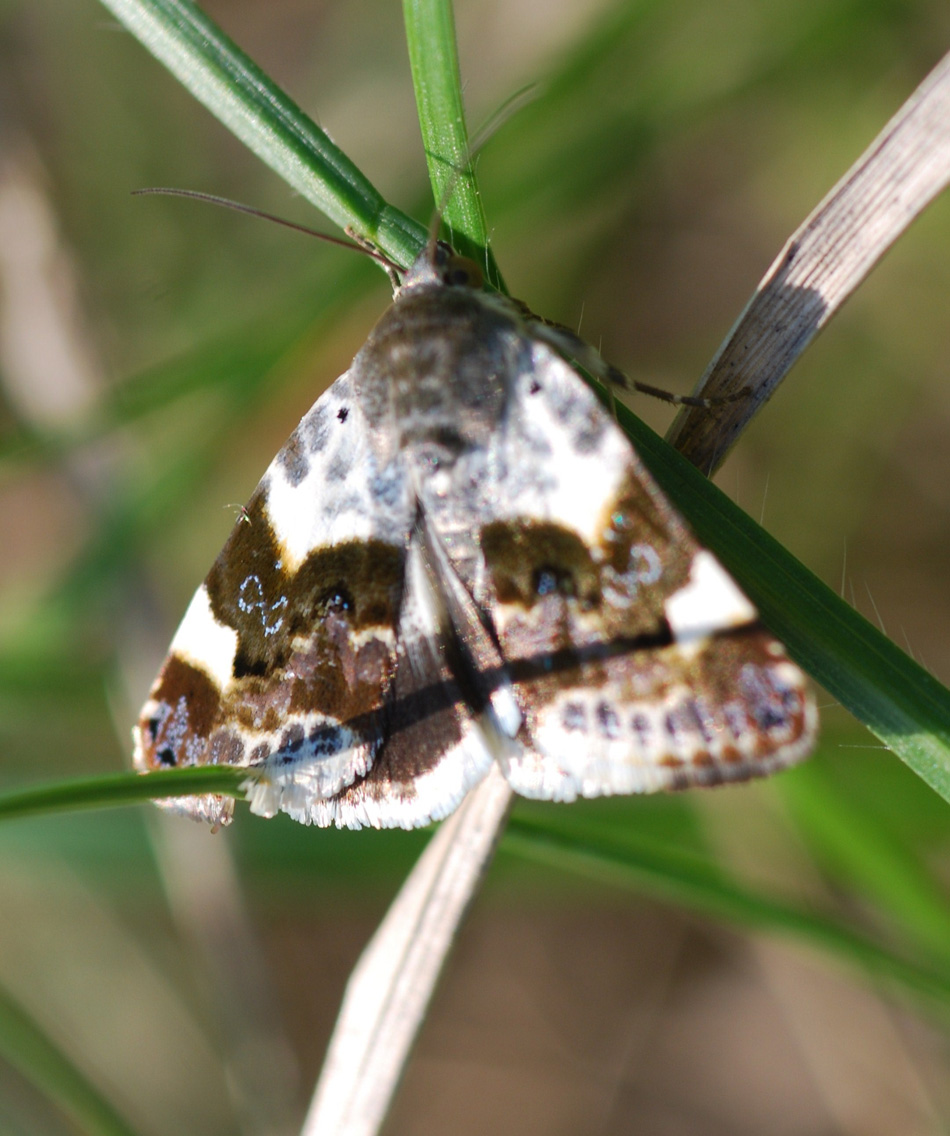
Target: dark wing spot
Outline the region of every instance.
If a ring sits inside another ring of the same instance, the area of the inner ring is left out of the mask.
[[[349,413],[349,407],[341,407],[337,413],[337,417],[340,422],[343,423],[347,420]]]
[[[602,700],[596,707],[596,719],[600,735],[609,739],[619,738],[621,733],[621,726],[619,717],[614,708]]]
[[[564,729],[568,731],[574,731],[587,732],[587,722],[584,704],[577,702],[567,702],[564,706],[562,714],[562,721]]]
[[[540,598],[552,594],[557,594],[568,597],[576,595],[576,584],[570,571],[551,565],[544,565],[534,570],[532,581],[534,593]]]
[[[354,606],[352,597],[344,585],[338,584],[326,592],[321,598],[319,607],[323,615],[334,613],[339,614],[350,612]]]
[[[632,716],[630,724],[633,731],[637,736],[641,748],[646,749],[650,741],[651,729],[650,719],[645,715],[640,713],[636,713]]]
[[[488,523],[480,531],[480,543],[500,603],[517,603],[529,609],[540,600],[550,596],[579,601],[586,608],[600,602],[600,584],[598,567],[592,560],[590,550],[578,535],[552,522],[539,522],[515,519]]]
[[[303,727],[300,723],[294,723],[284,731],[281,737],[278,748],[281,762],[285,762],[302,747],[305,739]]]

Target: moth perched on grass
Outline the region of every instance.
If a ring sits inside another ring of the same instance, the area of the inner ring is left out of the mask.
[[[415,827],[445,817],[497,761],[515,792],[552,801],[707,785],[767,774],[808,754],[818,717],[803,675],[759,621],[755,609],[709,551],[702,549],[645,469],[628,440],[557,348],[576,354],[577,341],[531,316],[521,305],[483,289],[477,265],[432,240],[397,284],[393,301],[350,367],[317,401],[273,461],[184,617],[135,731],[135,765],[142,771],[215,762],[246,767],[251,811],[323,826]],[[209,795],[165,802],[215,826],[231,821],[233,800]]]

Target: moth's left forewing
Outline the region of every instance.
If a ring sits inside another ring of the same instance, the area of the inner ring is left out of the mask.
[[[555,799],[684,787],[759,776],[801,759],[812,747],[817,713],[803,675],[760,622],[753,606],[709,551],[702,549],[655,484],[623,434],[574,371],[542,343],[534,343],[531,365],[514,379],[507,414],[496,435],[491,466],[501,480],[484,495],[494,503],[480,520],[479,541],[485,564],[480,599],[491,621],[523,714],[519,752],[504,759],[508,780],[519,793]]]
[[[395,667],[397,626],[404,582],[406,545],[412,518],[411,497],[397,460],[379,462],[358,403],[351,374],[345,374],[318,400],[268,469],[184,617],[135,731],[135,764],[140,771],[214,763],[256,768],[266,775],[258,781],[253,805],[263,813],[336,794],[370,769],[382,737],[381,720]],[[229,798],[201,797],[165,802],[171,807],[215,824],[228,823],[233,806]]]

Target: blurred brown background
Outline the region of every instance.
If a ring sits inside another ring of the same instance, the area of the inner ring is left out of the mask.
[[[217,193],[331,229],[235,141],[93,0],[6,0],[0,10],[0,788],[122,768],[132,719],[180,615],[268,460],[318,393],[344,368],[389,299],[385,279],[370,266],[273,226],[182,200],[129,197],[134,188],[169,184]],[[537,96],[481,152],[478,175],[507,285],[540,313],[574,326],[633,376],[687,392],[784,241],[950,46],[950,11],[936,0],[685,0],[458,1],[456,17],[470,123],[474,128],[524,83],[538,82]],[[905,996],[881,997],[838,958],[684,913],[663,897],[601,886],[524,863],[503,849],[441,989],[388,1129],[391,1133],[907,1134],[944,1132],[949,1110],[945,1033],[932,1003],[916,1014]],[[246,815],[219,837],[142,809],[49,817],[0,826],[0,981],[143,1133],[291,1133],[299,1125],[349,969],[426,836],[322,833]],[[720,474],[718,483],[804,561],[945,682],[950,678],[950,383],[950,202],[941,199],[919,220],[801,361]],[[950,937],[940,915],[950,864],[946,807],[835,706],[825,705],[822,751],[811,765],[769,784],[671,800],[612,801],[567,808],[557,822],[630,831],[734,869],[762,892],[847,918],[896,950],[912,944],[947,973]],[[394,3],[216,0],[204,9],[315,118],[392,202],[426,221],[430,208],[398,5]],[[77,1130],[12,1064],[0,1061],[0,1132],[60,1134]],[[661,431],[669,410],[638,399],[634,409]],[[545,819],[553,807],[519,805],[522,815]]]

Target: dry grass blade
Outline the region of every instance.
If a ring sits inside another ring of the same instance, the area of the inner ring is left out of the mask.
[[[490,860],[511,801],[511,792],[497,766],[439,829],[420,858],[351,975],[317,1089],[301,1136],[372,1136],[382,1123],[456,932]]]
[[[809,343],[912,221],[950,183],[950,54],[940,62],[861,157],[792,236],[762,281],[693,392],[708,398],[723,398],[749,387],[750,396],[727,405],[716,413],[689,408],[679,413],[666,438],[701,470],[711,475]]]

